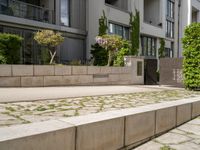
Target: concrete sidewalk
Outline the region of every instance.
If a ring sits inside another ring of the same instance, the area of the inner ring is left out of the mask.
[[[159,91],[169,89],[176,89],[174,88],[158,86],[75,86],[73,87],[54,87],[26,88],[0,88],[0,103],[13,102],[27,101],[46,100],[60,99],[65,98],[72,97],[93,96],[106,95],[117,94],[134,93],[138,92]]]

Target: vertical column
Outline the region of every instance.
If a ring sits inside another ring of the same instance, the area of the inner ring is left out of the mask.
[[[54,4],[55,2],[55,23],[56,25],[60,25],[60,0],[55,0]]]

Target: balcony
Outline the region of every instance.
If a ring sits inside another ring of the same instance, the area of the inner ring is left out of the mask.
[[[43,4],[39,1],[38,4],[42,4],[43,5],[36,5],[29,3],[24,2],[17,0],[8,0],[10,1],[3,0],[3,2],[0,2],[0,14],[2,14],[17,17],[33,20],[47,23],[54,24],[55,22],[55,13],[53,8],[51,11],[51,9],[44,7],[48,4]],[[36,2],[35,0],[34,2]],[[48,3],[50,3],[49,1]]]

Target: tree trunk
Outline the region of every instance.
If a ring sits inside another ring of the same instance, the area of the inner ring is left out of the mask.
[[[50,63],[48,64],[52,65],[54,61],[54,59],[56,55],[56,50],[53,50],[49,49],[50,57],[51,55]]]
[[[108,51],[108,56],[109,54],[108,58],[108,62],[107,66],[111,66],[112,60],[112,56],[113,58],[112,53],[111,51]]]

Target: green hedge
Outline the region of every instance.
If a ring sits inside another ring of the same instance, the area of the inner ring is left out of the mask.
[[[18,35],[2,33],[1,35],[0,33],[0,64],[19,64],[20,62],[20,53],[21,43],[23,39],[21,38],[23,37],[18,36]]]
[[[185,34],[183,40],[182,38],[184,51],[183,53],[184,57],[183,67],[184,81],[185,87],[192,90],[200,88],[200,23],[193,23],[185,29]]]

